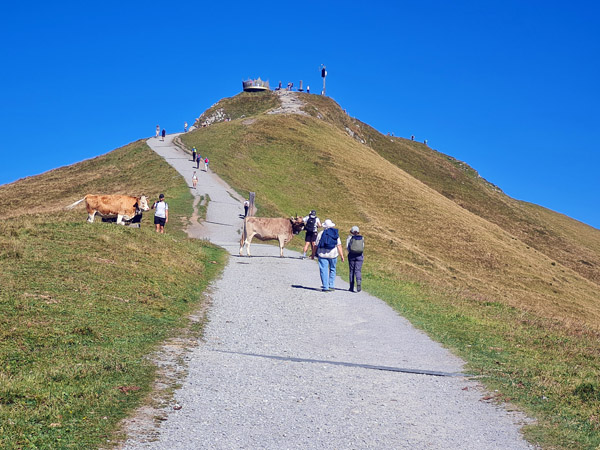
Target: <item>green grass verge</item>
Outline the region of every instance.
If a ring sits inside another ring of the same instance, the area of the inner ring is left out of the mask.
[[[23,215],[0,223],[0,267],[3,277],[3,287],[0,293],[0,448],[94,448],[106,445],[121,420],[144,401],[155,377],[155,368],[148,356],[167,338],[188,326],[188,315],[200,307],[206,286],[223,267],[225,259],[223,251],[207,243],[188,239],[183,230],[192,211],[192,198],[184,180],[141,142],[124,151],[115,151],[123,163],[124,173],[113,173],[115,181],[126,179],[128,170],[143,169],[146,192],[153,196],[165,191],[170,208],[170,219],[165,236],[155,233],[151,224],[152,214],[146,213],[140,230],[100,222],[85,224],[86,211],[77,210],[46,215]],[[114,189],[108,181],[96,187],[97,191],[110,192]],[[113,153],[97,161],[100,166],[117,156]],[[94,173],[99,169],[87,163],[83,172]],[[62,179],[66,190],[76,180]]]
[[[516,404],[527,413],[536,418],[538,422],[524,427],[525,436],[531,441],[548,448],[595,449],[600,445],[598,422],[600,415],[600,364],[598,358],[598,336],[590,334],[568,334],[556,323],[540,319],[531,314],[510,307],[498,302],[479,302],[462,298],[451,298],[414,283],[393,280],[369,269],[366,257],[363,286],[372,294],[386,301],[412,323],[468,361],[466,372],[478,376],[480,381],[490,390],[496,392],[495,401]]]

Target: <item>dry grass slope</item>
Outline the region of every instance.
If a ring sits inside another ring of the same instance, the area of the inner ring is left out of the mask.
[[[541,209],[536,218],[529,212],[528,221],[539,224],[561,238],[544,245],[533,246],[527,238],[530,234],[527,229],[516,229],[531,207],[512,200],[484,181],[466,171],[474,186],[482,192],[462,194],[463,198],[477,198],[479,202],[470,208],[415,177],[376,148],[363,144],[328,116],[338,117],[338,123],[350,119],[316,107],[315,118],[292,115],[258,115],[253,123],[246,125],[239,121],[217,124],[185,136],[185,142],[195,145],[211,156],[215,170],[243,191],[256,191],[265,213],[287,215],[316,208],[322,217],[332,217],[343,231],[355,223],[363,228],[370,247],[370,262],[389,277],[428,282],[483,301],[497,301],[562,322],[569,327],[584,328],[600,331],[600,307],[596,277],[557,260],[556,255],[562,252],[572,255],[571,260],[597,261],[599,257],[593,246],[587,247],[585,240],[569,239],[584,229],[597,242],[600,232],[567,219],[572,229],[567,229],[555,219],[559,216]],[[436,152],[428,151],[428,159],[440,158],[437,171],[444,174],[446,186],[455,178],[462,189],[463,170]],[[503,209],[503,220],[488,220],[495,203],[510,204]],[[539,249],[553,248],[560,241],[565,245],[549,254]],[[334,110],[330,100],[311,95]],[[436,161],[422,163],[423,172]],[[596,270],[596,265],[578,264],[582,266]],[[573,256],[574,249],[582,250]],[[365,135],[365,141],[374,140]]]

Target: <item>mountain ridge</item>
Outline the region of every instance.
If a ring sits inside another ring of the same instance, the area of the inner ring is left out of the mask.
[[[309,116],[289,114],[270,115],[265,113],[277,107],[277,95],[272,93],[254,95],[244,93],[220,101],[204,113],[200,119],[219,110],[224,120],[182,136],[184,144],[206,150],[216,170],[241,191],[256,191],[264,213],[279,213],[296,203],[301,211],[314,209],[326,211],[345,227],[356,223],[363,226],[371,243],[375,238],[379,268],[385,267],[387,260],[395,262],[397,270],[385,270],[397,278],[399,272],[413,280],[430,282],[477,297],[503,301],[512,306],[534,311],[548,318],[559,318],[573,326],[583,323],[600,330],[596,291],[600,276],[600,232],[584,224],[555,216],[551,211],[510,198],[497,187],[483,179],[468,165],[417,142],[383,135],[368,125],[348,116],[338,104],[326,97],[294,92],[304,103],[303,109]],[[305,179],[315,192],[323,192],[312,199],[294,186],[294,178]],[[328,200],[328,195],[347,203],[345,210]],[[320,181],[329,177],[331,181],[329,190],[318,187]],[[348,207],[356,199],[361,207]],[[241,166],[249,172],[242,175]]]

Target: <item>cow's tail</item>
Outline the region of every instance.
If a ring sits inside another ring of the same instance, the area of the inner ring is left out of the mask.
[[[241,236],[240,243],[240,255],[241,253],[243,248],[247,237],[247,230],[246,223],[247,225],[247,220],[248,219],[244,218]]]
[[[80,200],[77,201],[70,205],[65,207],[65,209],[69,210],[72,209],[79,204],[85,200],[85,197]]]

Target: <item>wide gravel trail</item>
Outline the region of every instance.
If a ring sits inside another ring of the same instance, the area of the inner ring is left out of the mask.
[[[321,293],[317,262],[299,259],[299,254],[285,250],[285,258],[279,258],[278,247],[252,244],[253,258],[238,256],[242,206],[240,197],[212,173],[201,172],[196,195],[208,194],[211,199],[205,226],[190,229],[191,236],[212,240],[232,254],[221,278],[213,283],[211,298],[212,302],[202,343],[185,354],[189,372],[174,395],[177,408],[165,410],[166,418],[160,425],[154,440],[146,441],[140,436],[133,436],[124,444],[127,449],[330,449],[363,448],[392,449],[521,449],[534,448],[523,440],[518,429],[526,417],[482,399],[486,394],[479,385],[462,374],[464,362],[412,326],[382,301],[364,292],[350,294],[347,282],[337,279],[335,292]],[[163,142],[154,138],[148,140],[149,145],[177,169],[190,184],[194,166],[187,155],[171,144],[172,134]]]

